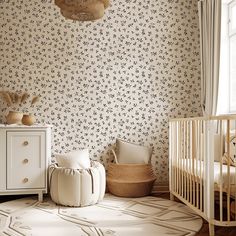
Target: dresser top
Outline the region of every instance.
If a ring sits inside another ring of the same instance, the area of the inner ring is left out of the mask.
[[[0,128],[27,128],[25,129],[30,128],[50,128],[54,126],[47,124],[36,124],[29,126],[21,124],[9,124],[11,125],[7,124],[0,124]]]

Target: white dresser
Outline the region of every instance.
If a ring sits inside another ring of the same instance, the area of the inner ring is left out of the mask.
[[[30,194],[38,194],[39,201],[43,201],[43,193],[47,193],[47,175],[51,154],[51,126],[39,125],[28,126],[20,125],[0,125],[0,195]]]

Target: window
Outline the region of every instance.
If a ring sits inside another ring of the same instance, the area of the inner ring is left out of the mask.
[[[230,33],[236,33],[236,2],[234,1],[232,1],[229,5],[229,15],[230,19],[229,24]]]
[[[229,11],[228,9],[229,15],[229,41],[229,74],[230,94],[229,108],[229,112],[236,112],[236,0],[234,0],[228,5],[229,7]]]
[[[222,5],[221,28],[221,44],[220,73],[218,101],[217,114],[236,113],[236,0],[222,0]]]

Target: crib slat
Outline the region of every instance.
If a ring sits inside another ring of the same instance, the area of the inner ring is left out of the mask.
[[[181,182],[180,175],[180,152],[181,152],[180,148],[181,144],[180,135],[180,122],[178,122],[178,164],[177,173],[178,179],[177,184],[178,194],[180,194],[180,180]]]
[[[205,121],[201,121],[200,130],[200,138],[201,142],[200,144],[201,148],[200,163],[200,210],[203,211],[203,190],[205,193],[205,186],[203,186],[202,182],[205,177],[206,177],[205,174],[206,174],[205,172],[203,177],[203,173],[202,166],[205,166],[205,142],[206,142],[205,138],[205,134],[206,130]],[[203,189],[204,187],[204,191]]]
[[[184,126],[182,121],[181,123],[181,131],[180,129],[181,133],[181,163],[182,161],[181,165],[182,163],[181,170],[182,170],[181,173],[181,184],[182,182],[181,187],[181,195],[184,199],[184,163],[183,148],[183,144],[184,146],[183,139],[184,129],[183,131],[184,127],[183,129]]]
[[[234,208],[235,215],[234,213],[234,218],[236,221],[236,203],[235,205],[236,201],[235,203],[236,199],[236,167],[233,169],[235,170],[234,177],[234,194],[235,192],[234,200],[234,204],[235,210]],[[234,131],[234,136],[236,139],[236,120],[234,123],[235,133]],[[236,148],[235,146],[233,151],[235,152],[233,152],[234,156],[236,155]],[[234,159],[235,162],[235,157]]]
[[[200,192],[199,191],[199,187],[200,187],[197,180],[197,175],[196,173],[198,173],[198,169],[199,155],[200,146],[199,143],[200,143],[199,136],[200,135],[199,130],[199,121],[196,121],[197,127],[197,131],[196,129],[197,138],[196,136],[197,140],[196,155],[196,165],[195,169],[196,167],[195,174],[196,183],[196,187],[197,201],[196,199],[197,203],[197,209],[199,209],[199,196]]]
[[[187,191],[186,186],[186,168],[187,164],[186,153],[186,122],[183,122],[183,161],[184,159],[183,166],[184,166],[183,171],[183,184],[184,184],[183,189],[184,193],[183,191],[183,196],[186,200]]]
[[[186,169],[187,161],[185,157],[186,153],[185,154],[186,148],[186,123],[187,122],[183,121],[183,134],[182,138],[183,142],[183,167],[182,171],[183,169],[183,196],[186,200],[186,176],[185,178],[186,174],[184,173],[186,173]]]
[[[199,209],[203,208],[202,207],[202,197],[201,199],[202,192],[201,177],[202,169],[201,171],[202,165],[201,167],[202,155],[202,136],[203,138],[202,133],[202,121],[200,121],[199,124],[199,140],[200,144],[199,142],[200,148],[199,159],[197,164],[197,168],[198,170],[197,174],[199,178],[197,178],[201,181],[199,183],[198,181],[198,186],[199,190],[198,195]]]
[[[169,124],[169,188],[170,192],[171,192],[173,188],[172,179],[171,172],[173,171],[171,171],[173,164],[173,158],[172,160],[173,154],[173,129],[172,125],[173,125],[171,121]]]
[[[204,150],[205,146],[204,145],[206,140],[205,139],[205,132],[204,121],[201,121],[200,130],[200,138],[201,144],[200,142],[201,150],[199,165],[200,167],[199,166],[200,172],[200,197],[199,195],[200,201],[200,210],[203,211],[203,186],[202,182],[203,178],[206,178],[203,176],[203,172],[202,167],[205,165],[204,160]],[[203,162],[203,166],[202,164]]]
[[[219,206],[220,210],[219,208],[220,214],[220,221],[223,221],[223,194],[222,177],[222,167],[223,163],[222,162],[222,158],[220,158],[220,202]],[[223,153],[223,139],[222,134],[223,136],[222,127],[223,129],[222,124],[222,120],[218,121],[220,122],[219,128],[220,138],[220,155],[224,154]]]
[[[198,163],[200,162],[201,148],[201,133],[200,129],[201,123],[200,121],[197,121],[198,131],[198,154],[196,162],[196,168],[197,184],[196,183],[197,191],[196,190],[197,197],[197,207],[199,210],[200,206],[200,202],[198,201],[200,201],[199,197],[200,191],[200,183],[198,182],[199,172],[200,174],[199,170],[199,166]]]
[[[230,221],[230,161],[229,163],[230,155],[230,120],[227,120],[227,135],[226,133],[227,137],[227,160],[228,158],[227,165],[227,180],[228,184],[227,189],[227,221]]]
[[[198,139],[199,145],[199,153],[196,166],[197,170],[197,177],[199,177],[198,179],[200,180],[201,165],[199,165],[199,164],[201,160],[202,151],[201,140],[202,136],[201,131],[201,123],[203,122],[199,121],[198,122],[198,129],[199,135]],[[200,182],[197,182],[197,190],[198,188],[197,197],[197,201],[198,207],[200,210]]]
[[[185,186],[186,194],[185,198],[188,202],[189,201],[188,196],[188,164],[189,160],[188,151],[188,143],[189,145],[188,138],[188,121],[186,121],[185,124],[185,146],[186,144],[185,151],[185,158],[186,162],[185,169]]]
[[[186,122],[187,128],[186,133],[186,137],[187,141],[186,139],[187,148],[186,152],[187,168],[186,174],[187,182],[187,199],[189,203],[190,200],[190,190],[189,186],[190,186],[189,180],[190,176],[190,166],[189,164],[191,160],[190,158],[189,145],[190,145],[189,138],[189,121]]]
[[[191,123],[189,120],[188,125],[188,138],[189,142],[188,149],[188,156],[189,160],[188,165],[188,200],[191,204],[191,185],[190,187],[191,183],[191,162],[192,158],[191,153],[191,132],[190,134],[191,128]]]
[[[190,203],[193,204],[193,197],[192,199],[193,191],[192,181],[193,171],[193,162],[192,164],[194,156],[193,151],[193,121],[190,121]]]
[[[187,125],[187,157],[186,157],[188,161],[187,164],[187,200],[189,203],[190,199],[190,164],[191,158],[189,148],[190,150],[190,133],[189,129],[190,127],[190,123],[188,120]]]
[[[180,133],[181,127],[181,123],[179,120],[178,125],[178,164],[177,173],[178,179],[177,184],[178,194],[181,194],[181,187],[180,189],[181,179],[180,173],[181,169],[180,171],[181,165],[180,161],[181,155],[181,144]]]
[[[178,190],[178,181],[179,183],[178,178],[178,167],[179,169],[178,162],[178,158],[179,154],[178,145],[179,141],[178,136],[178,122],[175,123],[176,129],[176,141],[175,139],[176,143],[176,148],[177,146],[176,155],[176,161],[175,176],[175,192],[179,193]]]
[[[181,122],[179,122],[179,165],[180,165],[178,169],[179,173],[179,193],[182,197],[181,193],[182,195],[182,190],[181,188],[182,184],[182,180],[181,171],[182,165],[181,160],[182,156],[181,154],[182,150],[181,145],[182,145],[181,134]]]
[[[171,182],[172,186],[172,191],[176,191],[175,187],[176,181],[176,175],[175,171],[176,161],[176,157],[174,155],[175,152],[177,156],[176,150],[175,147],[176,140],[177,142],[175,135],[176,130],[175,127],[175,123],[173,122],[171,122],[172,135],[169,141],[170,142],[172,147],[170,148],[172,148],[171,157],[171,162],[172,162],[169,168],[170,168],[169,173],[171,179],[172,177],[172,184]]]
[[[176,153],[176,159],[175,174],[175,192],[178,192],[178,174],[177,176],[178,171],[177,173],[178,167],[178,122],[176,122],[175,125],[176,130],[175,131],[175,140],[174,140],[176,147],[176,152],[175,151],[174,156],[175,154]]]
[[[178,188],[176,187],[178,187],[177,182],[178,184],[178,178],[177,174],[178,166],[178,124],[176,121],[175,126],[176,130],[175,131],[175,140],[174,140],[176,147],[176,152],[173,154],[176,155],[175,175],[175,192],[178,192]]]

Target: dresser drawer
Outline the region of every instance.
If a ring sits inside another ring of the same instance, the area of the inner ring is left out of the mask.
[[[46,184],[46,175],[45,171],[46,167],[46,155],[45,151],[46,143],[46,135],[44,131],[27,131],[23,132],[13,131],[8,131],[7,134],[7,189],[22,189],[45,188]]]

